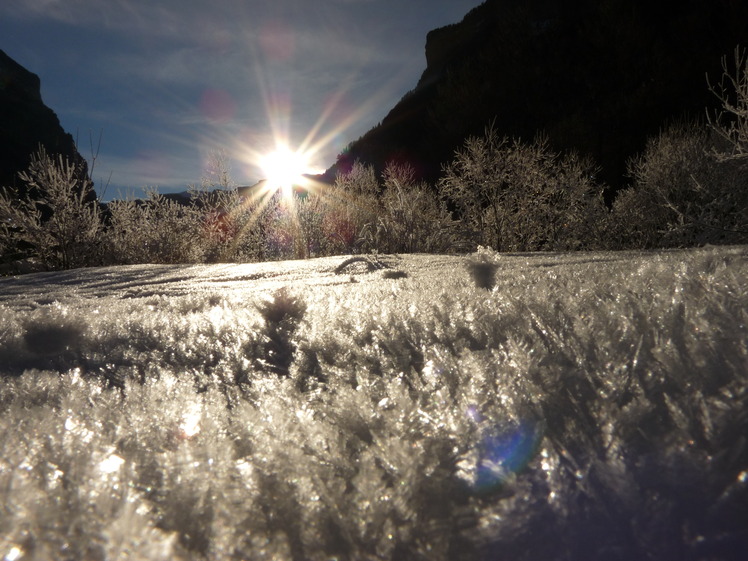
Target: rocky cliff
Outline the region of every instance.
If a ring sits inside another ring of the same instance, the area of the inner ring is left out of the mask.
[[[77,151],[72,136],[63,130],[55,113],[43,103],[40,90],[40,78],[23,67],[0,50],[0,188],[18,185],[17,173],[27,168],[31,154],[37,150],[40,143],[51,154],[60,154],[78,164],[84,174],[87,170],[86,162]]]
[[[426,42],[426,67],[416,87],[387,114],[381,124],[350,145],[326,175],[330,177],[357,159],[381,169],[390,160],[407,160],[432,182],[439,176],[442,164],[450,159],[467,136],[480,134],[491,121],[500,133],[530,141],[539,133],[546,134],[555,150],[574,150],[592,157],[602,168],[601,177],[615,188],[625,183],[626,160],[643,149],[646,139],[674,119],[703,118],[705,107],[717,102],[706,89],[705,72],[717,80],[721,72],[720,58],[731,54],[737,44],[748,45],[748,3],[725,0],[525,0],[488,0],[467,14],[462,22],[429,32]]]

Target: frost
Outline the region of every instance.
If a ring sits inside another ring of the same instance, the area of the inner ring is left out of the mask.
[[[655,253],[498,254],[486,248],[469,257],[410,255],[246,265],[122,267],[37,274],[0,280],[0,500],[1,559],[432,559],[441,560],[526,559],[663,558],[734,558],[723,552],[748,548],[742,521],[748,518],[747,378],[748,262],[744,246]],[[491,264],[490,290],[477,280],[469,262]]]

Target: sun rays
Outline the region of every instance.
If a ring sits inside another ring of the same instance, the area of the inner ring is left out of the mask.
[[[264,173],[269,189],[280,190],[284,197],[288,198],[292,196],[294,186],[302,182],[304,175],[312,172],[308,157],[304,152],[291,150],[287,145],[282,144],[277,146],[275,150],[268,153],[261,157],[259,163]]]

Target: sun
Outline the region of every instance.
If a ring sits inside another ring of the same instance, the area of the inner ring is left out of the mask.
[[[263,156],[260,161],[260,166],[265,174],[265,178],[273,189],[280,189],[285,196],[290,196],[292,192],[293,186],[301,182],[304,174],[309,172],[310,167],[308,158],[303,152],[290,150],[287,146],[281,145],[274,151]]]

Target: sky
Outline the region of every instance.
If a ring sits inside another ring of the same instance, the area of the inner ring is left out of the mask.
[[[76,138],[81,154],[94,164],[92,176],[103,200],[141,195],[145,187],[156,187],[162,192],[179,192],[212,176],[213,154],[224,153],[236,184],[251,185],[265,176],[260,159],[280,145],[306,153],[309,173],[327,169],[346,146],[381,121],[402,96],[414,87],[425,67],[425,43],[427,31],[460,21],[480,0],[109,0],[14,0],[0,4],[0,49],[41,79],[42,99],[58,116],[64,129]]]

